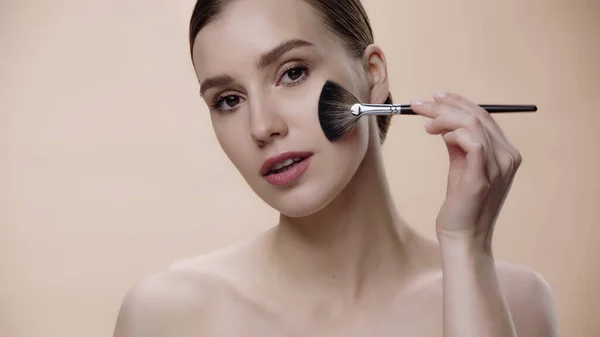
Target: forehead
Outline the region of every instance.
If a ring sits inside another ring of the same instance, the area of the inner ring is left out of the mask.
[[[320,52],[327,53],[329,49],[338,45],[332,33],[326,28],[316,12],[306,1],[298,0],[235,0],[227,4],[219,18],[203,28],[196,37],[193,51],[195,64],[199,75],[205,76],[214,73],[235,70],[236,66],[251,64],[263,53],[283,42],[292,39],[302,39],[314,44]]]

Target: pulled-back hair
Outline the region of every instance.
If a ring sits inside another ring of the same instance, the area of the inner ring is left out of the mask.
[[[365,50],[369,45],[374,43],[374,37],[369,19],[364,8],[359,0],[303,0],[313,7],[315,11],[330,30],[341,39],[349,55],[355,58],[362,58]],[[193,50],[195,38],[202,28],[218,18],[222,13],[226,4],[234,0],[197,0],[191,17],[189,35],[190,50]],[[377,121],[379,132],[380,141],[384,142],[391,120],[391,116],[377,116]],[[392,99],[391,94],[388,94],[385,104],[392,104]]]

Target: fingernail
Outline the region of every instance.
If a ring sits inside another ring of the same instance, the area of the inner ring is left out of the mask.
[[[429,129],[428,128],[433,122],[434,121],[430,121],[425,124],[425,129]]]
[[[439,98],[443,98],[446,97],[447,93],[443,91],[439,90],[435,90],[434,92],[434,96]]]
[[[410,102],[414,105],[423,105],[423,101],[419,99],[414,99]]]

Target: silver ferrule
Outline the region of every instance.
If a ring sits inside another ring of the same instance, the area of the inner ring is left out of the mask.
[[[362,104],[358,103],[351,106],[351,111],[354,115],[358,116],[369,115],[397,115],[403,112],[401,105],[387,104]]]

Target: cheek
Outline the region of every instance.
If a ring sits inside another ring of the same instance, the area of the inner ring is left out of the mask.
[[[339,162],[346,165],[347,174],[353,175],[362,162],[367,151],[370,136],[369,119],[367,118],[361,118],[356,125],[352,132],[345,138],[334,143],[334,145],[339,153]]]
[[[302,128],[304,132],[309,137],[313,139],[321,141],[326,139],[320,124],[318,116],[318,107],[316,102],[313,103],[312,100],[308,102],[303,102],[303,110],[298,112],[301,113],[302,119],[298,122],[302,124]]]
[[[303,87],[299,87],[295,90],[290,90],[278,103],[278,108],[291,130],[297,126],[302,133],[310,133],[312,136],[315,130],[322,132],[320,127],[318,115],[318,99],[322,88],[316,84],[317,80],[313,82]]]
[[[337,172],[342,180],[348,180],[355,172],[366,154],[369,142],[369,133],[368,118],[361,118],[356,125],[354,129],[343,138],[335,142],[329,142],[324,135],[323,146],[327,161],[333,170]]]
[[[251,139],[247,132],[243,130],[244,126],[241,125],[241,121],[232,118],[236,116],[217,116],[212,118],[212,123],[217,141],[228,158],[239,171],[244,175],[250,169],[252,157],[249,146],[251,146]]]
[[[358,157],[359,162],[364,155],[368,146],[370,130],[369,125],[369,118],[362,117],[358,122],[353,130],[342,142],[346,143],[346,147],[351,156]]]

